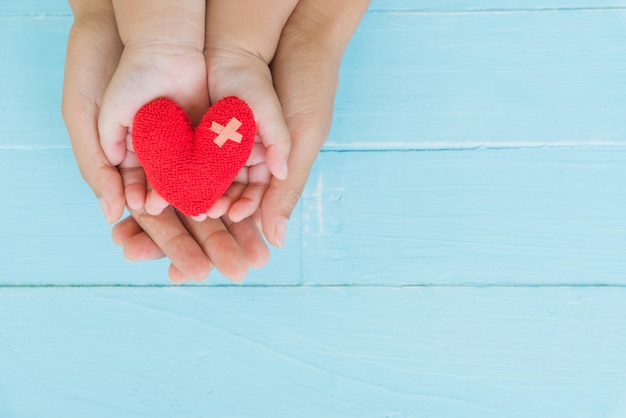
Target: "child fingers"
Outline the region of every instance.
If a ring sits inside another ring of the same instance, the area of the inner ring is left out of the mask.
[[[205,213],[203,214],[198,215],[194,216],[191,216],[192,219],[197,222],[202,222],[208,218],[207,214]]]
[[[228,212],[228,216],[235,222],[239,222],[253,215],[259,208],[264,194],[268,187],[268,184],[259,183],[259,184],[249,184],[242,195],[231,207]]]
[[[120,172],[122,176],[127,205],[134,210],[138,210],[144,207],[146,199],[146,184],[145,173],[141,167],[129,167],[125,168],[120,168]]]
[[[116,166],[122,163],[126,157],[127,147],[126,139],[128,132],[128,127],[119,122],[121,118],[114,109],[114,105],[107,101],[105,95],[98,119],[98,129],[100,137],[100,143],[103,151],[107,159],[111,165]]]
[[[266,162],[266,149],[264,145],[260,142],[260,138],[257,136],[250,155],[245,165],[245,166],[249,167],[254,166],[258,164]]]
[[[231,206],[228,212],[230,219],[235,222],[238,222],[253,215],[260,207],[263,197],[269,186],[271,176],[265,164],[260,164],[249,168],[248,172],[249,180],[248,184],[239,197]]]
[[[267,150],[266,157],[268,167],[273,176],[281,180],[287,179],[288,169],[287,163],[291,148],[291,138],[289,130],[286,124],[281,105],[272,86],[270,85],[265,88],[263,102],[253,107],[256,113],[258,129],[258,133],[263,143]]]
[[[212,206],[207,213],[208,218],[218,219],[228,212],[233,203],[237,201],[247,186],[248,180],[248,169],[244,166],[234,181],[229,187],[223,196],[220,197]]]
[[[125,52],[122,55],[116,70],[111,79],[103,96],[98,119],[98,129],[100,136],[100,143],[107,158],[112,165],[116,166],[124,162],[128,150],[132,150],[132,141],[129,134],[135,115],[139,108],[148,101],[150,97],[149,93],[151,85],[150,76],[146,75],[138,81],[134,74],[135,70],[132,57]]]
[[[206,214],[200,215],[198,217],[194,217],[194,219],[201,222],[208,218],[214,219],[218,219],[222,216],[227,213],[229,209],[232,204],[232,200],[229,196],[224,195],[217,200],[211,207]]]
[[[270,171],[277,179],[286,179],[288,170],[287,163],[291,148],[291,136],[284,117],[281,105],[274,89],[271,76],[268,71],[267,67],[259,69],[253,65],[253,69],[244,71],[236,69],[230,72],[220,72],[215,74],[213,83],[216,87],[210,92],[213,103],[222,98],[231,95],[235,95],[246,101],[254,113],[257,124],[257,134],[266,150],[265,155],[262,148],[255,146],[249,161],[259,161],[265,156]],[[232,81],[239,80],[239,84]]]
[[[159,194],[155,190],[150,188],[148,183],[148,190],[146,198],[145,207],[146,212],[151,215],[156,215],[160,214],[163,210],[169,206],[169,203]]]

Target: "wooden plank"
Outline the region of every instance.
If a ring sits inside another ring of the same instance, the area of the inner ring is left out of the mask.
[[[532,144],[623,144],[626,137],[626,122],[622,107],[626,97],[620,86],[626,83],[626,44],[621,42],[626,10],[598,11],[544,12],[543,13],[431,14],[408,13],[374,14],[366,16],[347,53],[337,100],[335,120],[328,147],[332,149],[459,148],[478,145],[509,146]]]
[[[5,1],[0,6],[0,15],[33,15],[37,17],[55,15],[62,15],[69,16],[71,12],[68,1],[64,0],[22,0],[18,1]]]
[[[0,147],[37,147],[41,148],[60,147],[68,147],[69,143],[61,115],[61,101],[66,42],[71,21],[70,17],[44,18],[20,17],[0,17],[0,39],[12,40],[4,43],[0,49],[0,89],[3,93],[0,102]]]
[[[626,2],[622,0],[508,0],[448,0],[444,1],[432,0],[423,0],[419,2],[412,0],[372,0],[370,7],[370,12],[389,11],[462,11],[491,10],[518,10],[592,8],[605,8],[626,7]],[[0,6],[0,14],[47,15],[69,15],[71,11],[66,0],[22,0],[18,2],[9,2]]]
[[[626,414],[623,394],[626,388],[625,288],[548,288],[169,288],[0,288],[0,315],[6,319],[0,329],[0,415],[10,417],[43,417],[51,411],[63,411],[63,417],[152,417],[245,416],[300,417],[523,417],[620,417]]]
[[[626,121],[623,110],[626,94],[621,86],[626,85],[626,42],[625,10],[518,13],[370,13],[364,20],[348,50],[341,73],[341,82],[336,104],[336,117],[327,149],[368,149],[463,148],[477,146],[509,146],[549,144],[623,144],[626,137]],[[0,103],[0,147],[68,147],[67,136],[59,114],[64,47],[71,18],[40,19],[0,17],[0,37],[15,40],[0,51],[0,87],[5,94]]]
[[[275,251],[269,267],[251,275],[250,284],[294,284],[303,279],[310,284],[426,284],[501,283],[506,284],[623,283],[626,266],[626,189],[626,149],[536,149],[421,152],[323,152],[303,197],[302,216],[297,210],[290,225],[286,250]],[[0,206],[0,228],[3,232],[0,255],[4,268],[0,275],[0,283],[21,284],[166,283],[165,263],[127,264],[110,241],[108,231],[92,193],[78,174],[69,150],[0,150],[0,195],[9,197],[10,204]],[[226,283],[220,278],[211,283]]]
[[[433,0],[422,0],[418,2],[414,0],[372,0],[369,10],[370,12],[391,11],[443,12],[500,11],[519,11],[552,10],[587,9],[610,8],[621,8],[626,7],[626,1],[622,0],[601,0],[597,1],[583,0],[447,0],[443,1]]]
[[[70,150],[0,150],[0,194],[5,202],[0,207],[0,229],[2,236],[0,243],[0,284],[167,284],[167,262],[131,263],[125,261],[119,248],[115,247],[110,238],[109,229],[103,219],[97,202],[89,188],[80,177]],[[252,271],[248,279],[249,284],[294,284],[300,282],[300,210],[296,210],[288,232],[287,249],[273,252],[270,264],[261,271]],[[210,278],[210,284],[228,284],[224,278],[215,271]]]
[[[489,284],[550,284],[585,283],[626,284],[626,182],[626,149],[564,148],[560,149],[520,149],[420,152],[326,152],[321,155],[303,199],[303,283],[318,284]]]

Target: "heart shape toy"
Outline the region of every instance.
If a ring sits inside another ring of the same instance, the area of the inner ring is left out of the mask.
[[[193,216],[206,213],[216,200],[224,194],[246,162],[251,152],[256,134],[256,125],[252,111],[245,102],[232,95],[216,102],[203,117],[199,125],[194,129],[185,111],[176,102],[165,98],[157,99],[144,105],[136,114],[133,122],[132,135],[133,148],[152,188],[183,214]]]

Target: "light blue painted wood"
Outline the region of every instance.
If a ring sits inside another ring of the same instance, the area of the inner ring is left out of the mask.
[[[605,8],[626,7],[626,2],[622,0],[499,0],[423,0],[419,1],[413,0],[372,0],[369,11],[375,12],[383,10],[388,11],[408,10],[413,11],[465,11],[488,10],[520,10],[553,9],[588,8]],[[66,0],[32,0],[10,1],[6,0],[6,4],[0,5],[0,14],[62,14],[69,15],[71,11]]]
[[[557,10],[580,9],[613,8],[621,8],[626,7],[626,2],[622,0],[600,0],[596,1],[588,0],[443,0],[422,0],[418,1],[414,0],[372,0],[369,10],[374,12],[381,11],[404,11],[427,12],[454,12],[463,11],[467,12],[478,11],[510,11]]]
[[[618,418],[626,415],[626,385],[625,288],[300,288],[173,288],[90,288],[0,289],[0,315],[4,320],[0,332],[0,416],[27,418],[50,417],[209,417],[395,417]]]
[[[0,148],[7,147],[69,147],[67,135],[61,116],[61,97],[67,36],[71,22],[71,18],[0,17],[0,39],[5,41],[0,49],[0,89],[3,93],[0,99]]]
[[[334,129],[290,227],[286,250],[274,252],[270,266],[247,280],[256,287],[167,287],[166,262],[128,264],[112,244],[94,198],[77,173],[59,111],[66,35],[72,20],[65,0],[0,2],[0,166],[0,263],[0,417],[246,417],[250,416],[345,417],[626,417],[625,298],[626,285],[625,156],[626,4],[623,0],[448,0],[444,1],[374,0],[343,61]],[[227,284],[223,278],[213,276],[211,284]],[[452,149],[456,151],[417,152],[424,149]]]
[[[626,47],[620,34],[626,30],[626,11],[595,11],[527,13],[443,14],[385,13],[366,16],[350,47],[344,64],[329,149],[444,148],[461,148],[474,145],[505,146],[532,144],[580,144],[613,143],[622,145],[626,136],[626,118],[622,109],[626,98],[622,87],[626,82]]]
[[[305,192],[302,211],[294,213],[286,249],[274,252],[270,267],[250,275],[250,284],[296,284],[303,280],[309,284],[488,284],[561,284],[626,283],[626,219],[623,215],[626,211],[626,152],[621,149],[578,148],[574,149],[525,149],[434,152],[325,152],[321,156]],[[166,264],[129,265],[113,245],[93,195],[80,178],[69,150],[0,150],[0,178],[13,179],[0,182],[0,196],[10,196],[14,203],[0,207],[0,228],[3,232],[0,251],[4,267],[0,275],[0,283],[21,284],[94,283],[166,283]],[[211,283],[226,283],[220,279]]]
[[[623,144],[626,137],[626,118],[623,111],[626,96],[621,86],[626,85],[626,26],[626,10],[567,11],[566,12],[426,14],[414,13],[370,13],[364,20],[346,54],[336,106],[336,116],[327,149],[460,148],[477,145],[510,146],[529,144]],[[68,147],[67,135],[59,115],[64,47],[71,18],[0,18],[0,38],[16,40],[0,51],[0,88],[7,93],[0,102],[0,146]]]
[[[417,152],[360,152],[322,153],[303,199],[303,274],[305,283],[438,284],[498,283],[511,284],[626,283],[626,152],[622,149],[577,148],[573,149],[529,149]]]
[[[3,0],[2,4],[0,4],[0,15],[27,15],[35,17],[40,17],[53,15],[54,16],[64,15],[67,16],[71,15],[71,10],[68,1],[60,0],[23,0],[17,1]]]
[[[34,285],[57,284],[168,284],[167,262],[129,263],[123,258],[121,250],[113,245],[108,228],[102,216],[97,201],[80,176],[70,150],[0,150],[0,196],[11,202],[0,205],[0,229],[2,236],[0,243],[0,284]],[[298,284],[300,279],[300,218],[298,209],[290,226],[286,249],[274,252],[268,266],[260,271],[252,271],[247,279],[249,284]],[[215,271],[209,281],[212,285],[229,283]]]

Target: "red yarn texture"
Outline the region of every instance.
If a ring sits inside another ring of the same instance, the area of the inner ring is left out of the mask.
[[[152,188],[183,214],[193,216],[205,213],[225,192],[247,160],[251,152],[256,134],[256,125],[252,111],[246,103],[236,97],[232,96],[218,101],[207,112],[195,130],[184,110],[172,100],[163,98],[152,101],[143,106],[135,116],[132,129],[132,138],[134,150]],[[243,137],[237,138],[237,134],[228,136],[242,141],[240,143],[228,138],[221,147],[214,142],[221,128],[232,133],[238,121],[242,123],[235,130]]]

